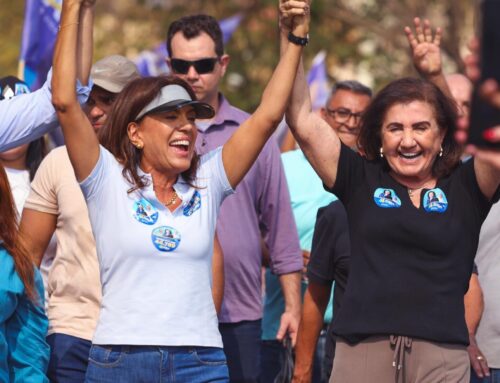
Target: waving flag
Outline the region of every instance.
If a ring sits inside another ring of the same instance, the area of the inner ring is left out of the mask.
[[[230,39],[235,30],[237,29],[243,18],[243,15],[240,13],[237,14],[220,21],[219,24],[223,34],[223,43],[226,44]]]
[[[37,89],[44,83],[48,72],[51,66],[54,47],[58,29],[62,0],[26,0],[24,25],[22,37],[21,51],[19,69],[19,76],[29,85],[32,90]]]
[[[328,98],[330,89],[328,82],[326,67],[326,51],[320,51],[313,60],[312,65],[308,74],[307,78],[307,82],[309,86],[310,91],[313,110],[317,110],[324,106]]]
[[[142,51],[134,60],[140,74],[145,77],[152,76],[156,76],[169,73],[169,69],[165,60],[168,55],[165,42],[164,42],[149,50]],[[244,15],[237,13],[239,14],[234,15],[219,22],[223,35],[223,41],[225,45],[228,42],[232,35],[239,25]]]
[[[166,43],[162,43],[157,45],[154,49],[141,52],[134,60],[140,74],[144,77],[156,76],[169,73],[169,69],[166,63],[165,58],[168,56],[166,48]]]

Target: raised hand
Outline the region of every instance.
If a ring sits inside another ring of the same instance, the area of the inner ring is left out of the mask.
[[[82,3],[82,7],[93,7],[95,5],[96,1],[97,0],[83,0]]]
[[[414,19],[415,34],[408,25],[404,29],[410,46],[412,51],[413,62],[416,69],[423,77],[427,78],[440,75],[442,71],[442,67],[440,45],[442,34],[441,28],[436,28],[435,33],[433,33],[429,20],[426,20],[422,23],[418,17]]]
[[[307,29],[305,32],[306,35],[308,31],[309,20],[310,14],[310,1],[300,0],[279,0],[279,16],[280,28],[285,29],[288,31],[292,31],[296,28],[301,28],[300,25],[304,26],[304,24],[307,24]]]

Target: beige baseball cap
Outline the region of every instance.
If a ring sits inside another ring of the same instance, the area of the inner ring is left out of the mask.
[[[91,76],[94,84],[110,92],[115,93],[121,92],[126,85],[131,81],[140,77],[140,75],[135,64],[130,60],[120,55],[110,55],[96,62],[92,67],[91,72]]]

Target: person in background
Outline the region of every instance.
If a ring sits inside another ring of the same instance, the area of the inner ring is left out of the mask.
[[[459,73],[453,73],[445,76],[446,82],[453,98],[457,104],[458,112],[459,117],[465,116],[466,117],[470,115],[471,102],[473,86],[472,82],[464,75]]]
[[[29,186],[42,160],[47,153],[47,150],[44,138],[41,137],[33,141],[8,150],[0,153],[0,162],[6,171],[14,198],[19,219],[20,219],[24,203],[29,193]],[[25,82],[13,76],[8,76],[0,79],[0,102],[24,94],[29,94],[30,90]]]
[[[21,223],[21,229],[26,238],[28,251],[33,255],[36,262],[40,264],[48,243],[54,232],[57,239],[56,255],[51,267],[47,284],[48,300],[47,312],[49,320],[48,341],[51,347],[51,354],[48,375],[51,381],[59,383],[84,381],[91,341],[98,318],[101,290],[95,244],[89,220],[87,207],[70,162],[66,147],[62,146],[53,150],[42,163],[31,186],[31,192],[26,202]],[[93,86],[84,109],[88,118],[97,134],[106,123],[117,95],[131,81],[140,77],[134,63],[122,56],[112,55],[97,61],[92,67]],[[85,12],[91,11],[85,8]]]
[[[47,80],[41,88],[31,93],[27,93],[8,99],[0,100],[0,152],[6,151],[24,144],[31,142],[57,127],[58,123],[57,117],[51,101],[51,72],[49,72]],[[80,104],[85,103],[90,92],[90,88],[77,83],[77,92]]]
[[[295,342],[300,315],[300,271],[302,267],[302,259],[296,230],[294,224],[289,194],[277,144],[273,136],[265,146],[255,163],[239,185],[235,194],[224,201],[217,224],[217,230],[224,257],[225,281],[224,297],[219,317],[220,329],[232,382],[257,382],[261,371],[260,360],[262,304],[261,293],[261,266],[262,262],[261,229],[269,251],[273,273],[278,274],[285,298],[285,309],[281,316],[277,338],[282,340],[287,332]],[[219,91],[219,86],[228,67],[230,59],[224,52],[221,30],[216,20],[209,15],[195,15],[181,18],[170,24],[167,36],[168,64],[173,74],[189,83],[199,100],[212,106],[216,113],[212,119],[197,120],[198,133],[196,146],[198,154],[204,154],[224,144],[243,123],[249,118],[248,114],[231,105]]]
[[[45,340],[47,328],[47,318],[44,313],[43,302],[43,284],[39,271],[35,268],[29,253],[23,245],[23,241],[19,236],[16,210],[6,173],[0,164],[0,267],[2,274],[0,281],[0,382],[32,382],[49,383],[45,374],[49,358],[49,347]]]
[[[471,374],[471,383],[492,383],[500,380],[500,344],[498,335],[500,331],[499,325],[500,321],[500,299],[499,295],[500,289],[500,263],[498,259],[498,250],[500,246],[500,205],[498,201],[492,208],[481,229],[478,250],[475,258],[479,271],[479,280],[483,288],[484,300],[484,311],[477,329],[477,345],[471,342],[471,346],[476,346],[476,353],[471,360],[472,367]],[[500,110],[500,88],[497,80],[489,79],[482,83],[478,88],[485,101]],[[479,47],[478,42],[474,38],[469,45],[473,53],[465,58],[467,75],[473,81],[479,81],[480,75],[478,53]],[[469,145],[467,149],[471,153],[482,158],[500,169],[500,156],[497,151],[477,148]],[[484,137],[491,142],[500,143],[500,125],[485,131]],[[469,123],[467,118],[462,118],[460,126],[462,130],[457,137],[463,140],[466,136]]]

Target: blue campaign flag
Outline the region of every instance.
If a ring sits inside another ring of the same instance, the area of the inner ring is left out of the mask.
[[[314,58],[309,72],[307,78],[307,82],[309,86],[310,91],[313,110],[317,110],[324,106],[328,98],[330,89],[328,81],[326,66],[326,51],[320,51]]]
[[[237,29],[243,18],[243,14],[239,13],[220,21],[219,24],[223,34],[223,43],[226,44],[230,39],[235,30]]]
[[[62,0],[26,0],[25,11],[24,25],[22,37],[19,74],[30,87],[33,90],[40,88],[46,79],[47,74],[51,66],[54,47],[58,29]]]
[[[168,74],[170,72],[165,60],[168,55],[167,52],[165,43],[161,43],[151,50],[144,51],[139,54],[134,60],[140,74],[144,77],[156,76],[164,74]]]

